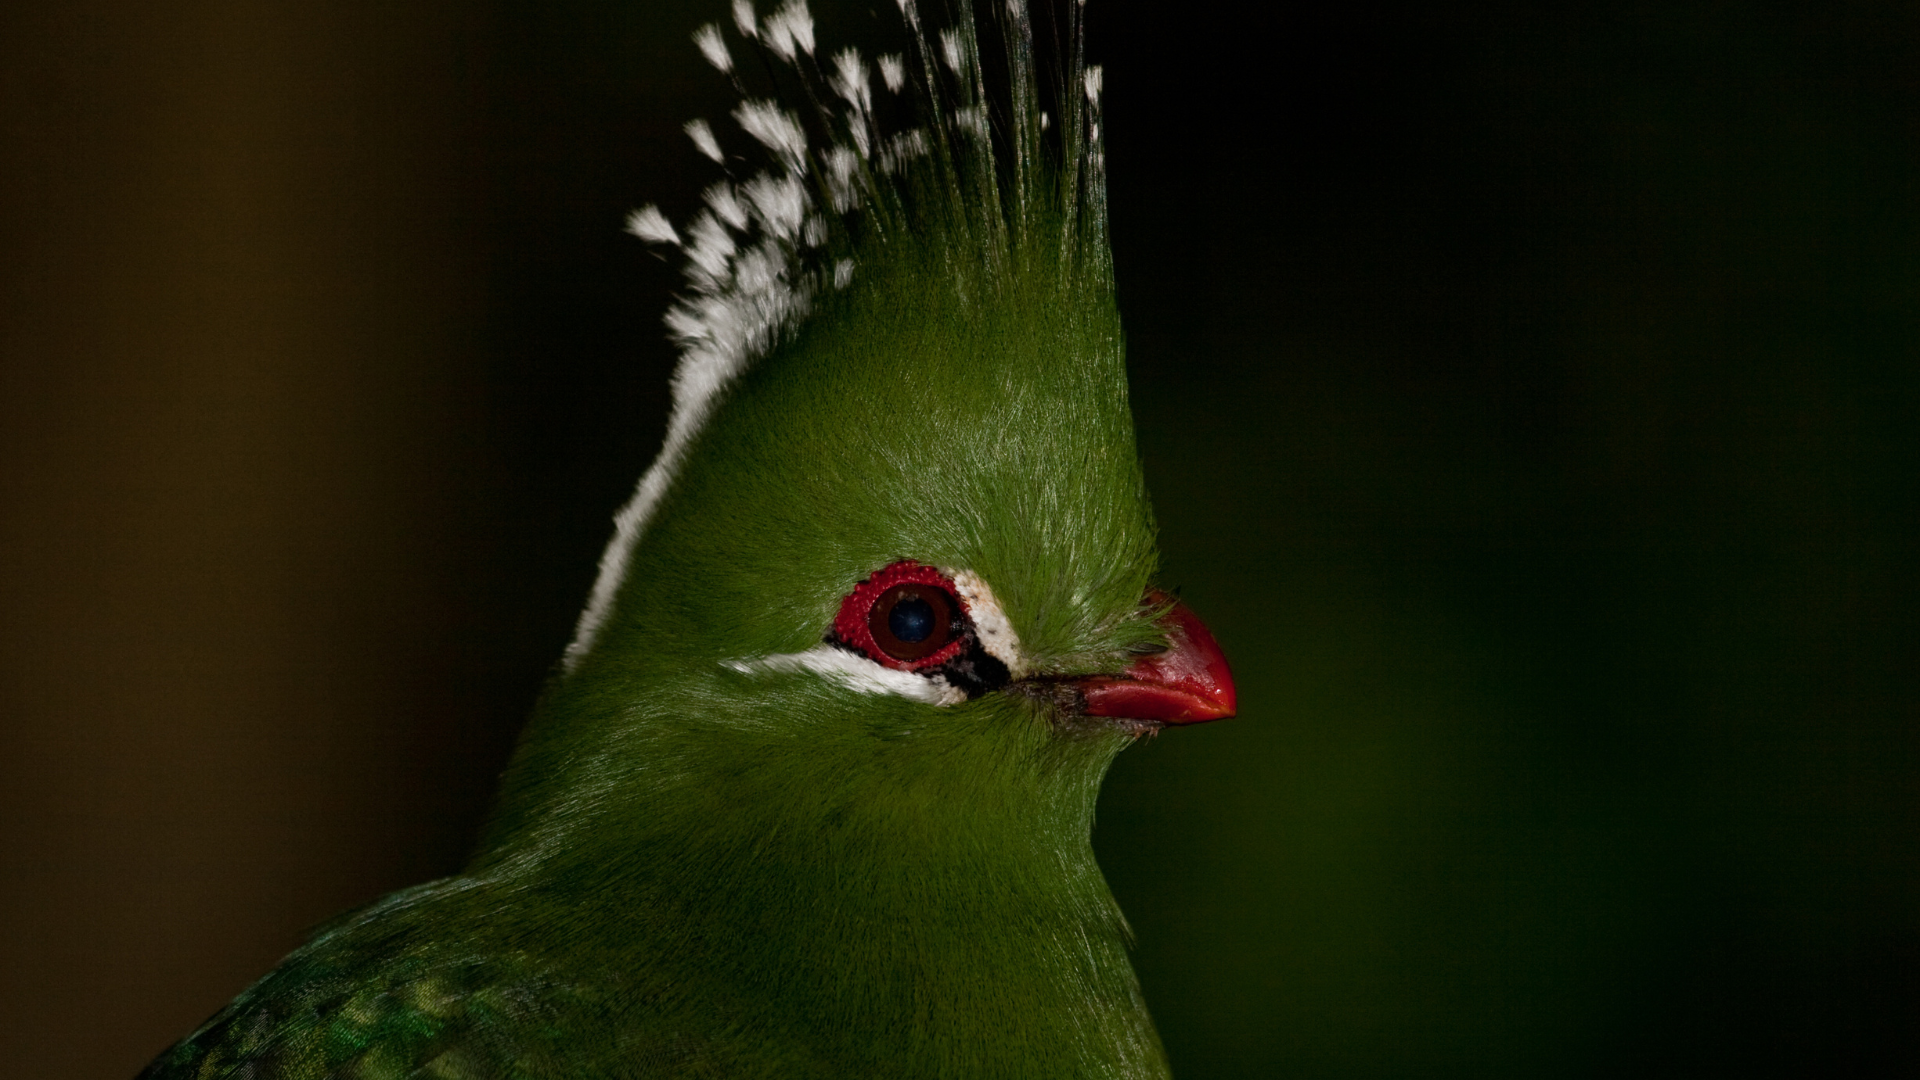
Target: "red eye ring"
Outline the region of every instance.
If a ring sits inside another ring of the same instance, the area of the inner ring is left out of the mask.
[[[852,647],[885,666],[899,670],[918,670],[942,665],[965,649],[966,608],[951,580],[935,568],[904,559],[873,573],[845,598],[833,624],[832,639]],[[925,600],[933,610],[932,632],[922,641],[903,641],[892,633],[888,622],[894,605],[908,598]]]

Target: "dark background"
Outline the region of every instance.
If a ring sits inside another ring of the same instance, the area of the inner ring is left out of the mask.
[[[1911,3],[1272,5],[1267,8],[1093,0],[1093,54],[1106,64],[1115,248],[1143,448],[1162,524],[1167,576],[1212,623],[1239,672],[1242,719],[1168,734],[1122,757],[1103,799],[1096,846],[1139,936],[1138,967],[1176,1067],[1185,1077],[1849,1074],[1910,1042],[1920,1011],[1920,739],[1914,702],[1916,410],[1920,405],[1920,30]],[[711,176],[678,128],[730,100],[686,38],[722,1],[259,2],[9,4],[0,18],[0,381],[0,1058],[9,1076],[126,1077],[338,910],[457,866],[521,717],[568,636],[614,511],[659,445],[671,357],[658,323],[676,275],[619,229],[624,211],[650,199],[683,213]]]

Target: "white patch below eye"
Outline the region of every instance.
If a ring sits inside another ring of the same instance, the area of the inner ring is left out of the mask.
[[[1016,633],[1010,621],[985,581],[971,571],[941,569],[950,578],[966,607],[982,646],[988,653],[1005,664],[1014,679],[1021,679],[1029,671]]]
[[[962,703],[967,700],[966,694],[939,675],[926,675],[888,668],[872,660],[832,645],[823,644],[801,652],[772,655],[751,659],[725,661],[726,667],[747,674],[811,671],[855,691],[872,694],[890,694],[933,705],[948,706]]]

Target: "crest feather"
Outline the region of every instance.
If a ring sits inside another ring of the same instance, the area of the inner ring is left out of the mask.
[[[615,520],[615,533],[562,664],[570,672],[591,648],[623,582],[628,558],[700,430],[731,383],[813,313],[817,296],[859,286],[858,265],[896,245],[940,246],[947,264],[980,268],[990,283],[1017,262],[1043,259],[1059,266],[1059,285],[1066,290],[1110,288],[1104,161],[1099,122],[1100,70],[1084,64],[1083,0],[1069,0],[1043,88],[1027,0],[1004,0],[977,18],[970,0],[958,0],[954,24],[929,33],[913,0],[899,0],[907,48],[878,57],[879,80],[894,97],[877,102],[871,93],[872,71],[854,48],[840,49],[824,67],[816,59],[815,24],[804,0],[789,0],[762,21],[750,0],[734,0],[730,14],[743,48],[762,56],[772,91],[751,93],[719,22],[701,26],[693,41],[711,66],[730,76],[743,98],[731,116],[772,161],[743,182],[721,181],[706,191],[706,206],[681,230],[650,204],[629,216],[627,229],[644,241],[680,248],[688,288],[664,319],[682,355],[672,381],[673,404],[663,449]],[[723,167],[728,163],[710,126],[696,119],[685,126],[700,152]],[[991,79],[980,48],[982,26],[997,28]]]

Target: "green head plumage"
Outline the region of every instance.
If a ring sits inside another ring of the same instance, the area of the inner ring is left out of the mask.
[[[1082,64],[1079,2],[1069,2],[1058,65],[1036,66],[1030,20],[1020,0],[931,29],[904,0],[907,48],[871,66],[852,50],[816,57],[812,21],[798,0],[761,19],[741,0],[731,35],[709,25],[695,41],[744,96],[734,119],[773,163],[747,178],[707,123],[687,126],[697,146],[729,171],[682,229],[649,206],[631,217],[632,232],[684,252],[689,287],[667,319],[683,351],[666,445],[621,516],[578,633],[524,735],[483,846],[463,876],[397,895],[320,936],[249,995],[311,1002],[356,965],[379,967],[384,1002],[404,1000],[415,1059],[475,1045],[474,1001],[539,1017],[489,1044],[498,1075],[618,1075],[639,1060],[663,1075],[1158,1077],[1166,1068],[1125,954],[1127,929],[1091,856],[1096,790],[1113,755],[1153,724],[1087,705],[1089,687],[1168,647],[1167,603],[1150,592],[1155,537],[1133,435],[1106,233],[1098,71]],[[758,50],[784,94],[751,93],[734,53]],[[346,1050],[301,1051],[336,1068]],[[372,1045],[352,1024],[343,1045]]]
[[[821,108],[794,110],[750,95],[735,113],[775,165],[709,189],[706,209],[682,233],[643,210],[634,230],[685,249],[691,293],[669,320],[687,352],[677,378],[680,418],[604,566],[580,639],[532,727],[510,781],[494,858],[538,852],[568,881],[591,867],[650,879],[676,857],[688,878],[727,882],[718,918],[781,973],[750,975],[760,992],[811,1000],[803,956],[830,972],[849,953],[876,975],[854,1028],[884,1024],[915,996],[937,995],[928,1017],[980,1026],[990,1016],[1059,1043],[1048,1057],[1088,1044],[1093,1031],[1045,1035],[1035,1016],[1074,1016],[1074,1024],[1114,1027],[1091,1042],[1124,1045],[1128,1061],[1156,1056],[1122,952],[1123,925],[1093,864],[1087,840],[1099,777],[1137,729],[1062,718],[1044,694],[994,693],[937,703],[850,670],[768,657],[835,660],[824,639],[847,594],[900,559],[971,574],[988,588],[1017,639],[1004,659],[1024,676],[1119,671],[1130,649],[1160,639],[1143,599],[1155,563],[1153,529],[1135,449],[1105,227],[1097,77],[1080,66],[1075,27],[1044,110],[1026,14],[1016,4],[978,30],[967,11],[952,28],[925,28],[908,6],[909,47],[874,78],[853,52],[817,62],[798,35],[792,6],[757,25],[742,23]],[[698,37],[732,74],[730,45],[710,26]],[[1065,931],[1078,940],[1066,956],[1059,943],[1035,940]],[[990,95],[983,61],[1006,73]],[[714,145],[711,129],[693,126],[697,142]]]

